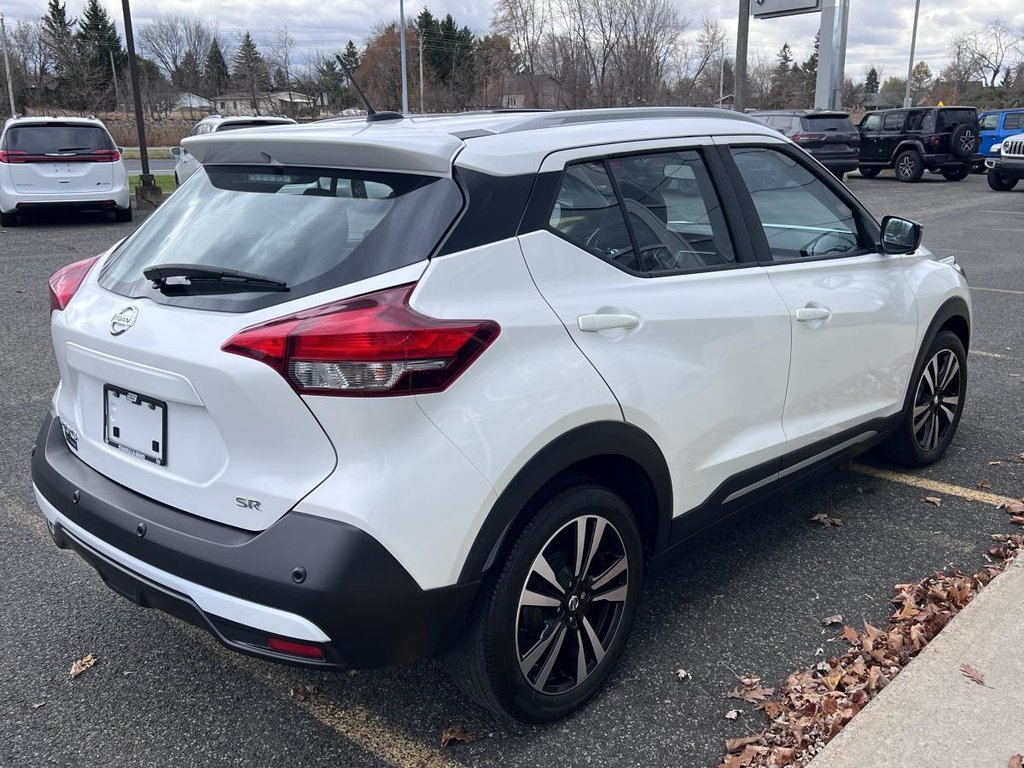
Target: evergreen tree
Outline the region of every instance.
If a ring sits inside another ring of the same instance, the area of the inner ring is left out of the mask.
[[[206,97],[212,99],[226,91],[230,83],[230,73],[218,40],[214,36],[205,64],[203,72],[203,86]]]
[[[344,50],[341,55],[342,59],[353,74],[357,72],[361,63],[361,58],[357,49],[352,40],[349,40]]]
[[[864,94],[874,94],[879,92],[880,80],[878,71],[875,67],[871,67],[867,73],[864,88]]]
[[[97,71],[105,73],[104,83],[113,80],[114,72],[120,73],[127,66],[127,52],[122,48],[120,36],[109,15],[98,0],[88,0],[79,23],[76,38],[80,48],[86,55]],[[110,67],[113,60],[113,71]]]
[[[74,47],[73,42],[73,29],[76,23],[75,18],[69,18],[67,14],[66,5],[59,0],[49,0],[48,9],[42,20],[42,42],[50,60],[53,64],[54,73],[57,79],[57,86],[59,91],[62,79],[73,64]]]
[[[194,50],[187,50],[171,75],[171,81],[177,90],[193,93],[200,89],[203,78],[203,73]]]
[[[259,51],[250,33],[246,31],[242,37],[232,65],[232,76],[235,87],[249,95],[252,109],[255,114],[260,114],[260,97],[270,91],[271,85],[271,79],[265,59]]]

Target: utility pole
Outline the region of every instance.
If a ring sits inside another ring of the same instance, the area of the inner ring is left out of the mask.
[[[418,36],[419,40],[419,89],[420,113],[424,114],[424,93],[423,70],[423,32],[421,29]]]
[[[915,61],[916,39],[917,35],[920,4],[920,0],[916,0],[910,53],[910,57],[903,108],[908,108],[912,106],[912,99],[911,86]]]
[[[404,7],[404,0],[400,0],[400,43],[402,106],[402,115],[408,115],[409,111],[408,98],[407,65],[406,30]]]
[[[119,111],[120,102],[117,73],[112,50],[108,49],[110,63],[115,93],[115,112]]]
[[[161,199],[161,192],[150,172],[143,113],[138,66],[135,50],[129,0],[122,0],[126,47],[128,56],[129,70],[138,137],[140,146],[140,156],[142,172],[136,190],[137,202],[144,200],[156,207]]]
[[[724,97],[724,75],[725,53],[725,46],[726,42],[723,38],[720,48],[720,67],[719,90],[719,107],[723,107]]]
[[[14,94],[13,90],[12,75],[8,52],[3,13],[0,13],[0,41],[2,41],[3,54],[10,108],[12,118],[16,113]]]
[[[736,53],[734,72],[735,83],[734,90],[734,108],[737,112],[744,113],[746,106],[748,41],[749,35],[750,9],[750,0],[739,0]]]

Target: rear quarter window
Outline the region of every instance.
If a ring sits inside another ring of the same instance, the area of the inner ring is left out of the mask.
[[[161,303],[232,312],[249,311],[355,282],[421,261],[429,257],[462,208],[464,196],[452,178],[315,168],[210,165],[179,189],[114,254],[99,277],[102,287],[132,298],[148,297]],[[176,292],[172,297],[154,289],[142,273],[148,266],[173,263],[232,269],[286,282],[290,290],[278,293],[242,292],[208,295]]]

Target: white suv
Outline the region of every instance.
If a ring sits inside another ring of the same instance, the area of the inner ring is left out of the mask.
[[[627,640],[647,567],[703,528],[819,471],[879,444],[905,465],[937,461],[955,434],[966,394],[971,299],[960,268],[920,247],[920,227],[904,219],[876,220],[832,175],[777,131],[723,110],[656,109],[373,119],[208,136],[185,141],[206,170],[167,201],[134,235],[101,256],[67,266],[51,278],[52,333],[61,379],[33,458],[35,495],[58,545],[74,548],[127,598],[195,622],[238,651],[319,668],[378,667],[443,653],[456,678],[476,700],[500,713],[534,723],[564,716],[600,688]]]
[[[188,137],[205,135],[211,133],[277,125],[296,124],[295,120],[285,117],[253,116],[243,116],[223,117],[219,115],[212,115],[198,122]],[[180,185],[202,167],[200,162],[188,152],[187,148],[179,146],[171,148],[171,152],[175,159],[175,166],[174,173],[176,184]]]
[[[132,219],[131,199],[128,178],[120,151],[102,122],[94,118],[58,117],[14,117],[6,121],[0,136],[0,226],[9,227],[17,225],[19,213],[57,208],[85,210],[112,210],[117,221],[127,222]]]

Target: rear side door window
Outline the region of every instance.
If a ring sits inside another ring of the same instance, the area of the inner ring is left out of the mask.
[[[897,132],[902,129],[905,113],[899,112],[895,112],[886,114],[883,120],[883,130],[886,132]]]
[[[771,148],[742,146],[731,148],[731,154],[752,200],[773,261],[787,261],[812,258],[849,256],[864,253],[866,239],[859,224],[857,213],[806,166],[793,156]]]
[[[1012,113],[1005,116],[1004,124],[1004,128],[1009,131],[1019,131],[1024,125],[1024,113]]]

